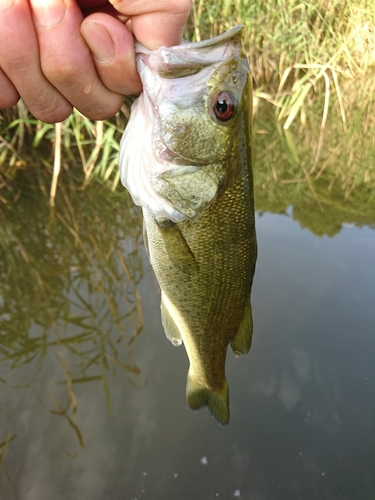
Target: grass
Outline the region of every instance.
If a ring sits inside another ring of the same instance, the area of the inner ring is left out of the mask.
[[[193,0],[191,14],[185,30],[185,39],[198,40],[214,36],[237,24],[244,24],[247,28],[246,47],[255,84],[255,104],[260,100],[265,100],[273,104],[276,121],[287,131],[295,121],[306,126],[307,109],[316,103],[323,103],[320,118],[320,135],[319,146],[315,154],[313,171],[319,172],[321,168],[320,161],[329,111],[338,104],[340,117],[345,128],[355,103],[344,97],[348,82],[360,81],[373,72],[375,63],[375,3],[371,0],[344,1],[340,0],[316,0],[312,1],[288,0],[219,0],[213,1]],[[55,126],[41,123],[29,115],[21,102],[11,110],[0,112],[0,203],[11,203],[18,194],[12,191],[12,180],[32,162],[42,163],[52,176],[49,191],[50,205],[54,204],[61,169],[69,170],[77,189],[83,189],[94,179],[115,190],[119,181],[117,162],[119,140],[126,124],[132,99],[126,99],[122,111],[110,120],[102,122],[92,122],[76,111],[64,122]]]
[[[214,3],[201,0],[193,0],[192,16],[187,26],[187,37],[198,40],[213,36],[236,24],[244,24],[248,30],[247,50],[255,80],[259,85],[269,82],[279,83],[286,71],[298,64],[309,65],[333,65],[348,76],[357,77],[366,73],[369,67],[373,67],[375,63],[375,6],[372,0],[363,0],[343,2],[339,0],[315,0],[311,1],[289,0],[218,0]],[[300,68],[296,67],[296,76],[302,73]]]
[[[331,88],[338,100],[342,102],[341,81],[360,79],[373,70],[375,65],[375,3],[371,0],[365,0],[342,2],[342,0],[317,0],[313,1],[287,0],[218,0],[215,4],[201,0],[193,0],[192,16],[187,28],[189,38],[197,40],[216,35],[235,24],[244,24],[247,28],[248,36],[246,46],[255,83],[257,96],[267,99],[275,105],[277,118],[286,130],[297,117],[303,118],[307,98],[312,95],[316,98],[324,96],[325,106],[322,118],[322,128],[324,128],[332,95]],[[346,118],[343,106],[341,106],[341,115],[344,122]]]
[[[13,109],[0,113],[0,202],[11,203],[15,199],[12,193],[12,181],[20,171],[25,169],[27,165],[41,163],[50,172],[51,180],[49,191],[50,204],[54,207],[58,180],[61,169],[70,169],[75,181],[75,187],[82,190],[94,179],[107,185],[111,190],[115,190],[119,181],[118,161],[119,141],[128,120],[132,98],[126,98],[121,112],[110,120],[93,122],[75,110],[68,119],[55,125],[47,124],[41,122],[28,115],[22,101]],[[74,168],[78,162],[79,168]]]

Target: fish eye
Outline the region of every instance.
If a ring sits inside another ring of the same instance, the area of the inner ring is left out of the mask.
[[[237,105],[237,99],[235,95],[231,92],[221,91],[214,96],[212,103],[212,110],[215,117],[220,121],[224,122],[229,120],[235,113]]]

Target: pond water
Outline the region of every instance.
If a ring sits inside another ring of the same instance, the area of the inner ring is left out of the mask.
[[[160,319],[160,292],[143,250],[141,214],[131,206],[127,194],[121,190],[112,197],[96,187],[68,195],[62,183],[55,213],[50,211],[39,192],[20,179],[20,200],[2,214],[0,273],[1,277],[0,416],[0,498],[6,500],[82,500],[247,499],[251,500],[330,499],[375,499],[375,218],[373,204],[363,201],[368,189],[362,185],[362,204],[335,191],[330,180],[312,183],[299,171],[292,177],[293,165],[270,164],[255,143],[256,219],[259,254],[252,295],[254,334],[250,353],[237,360],[228,350],[227,375],[230,391],[231,419],[227,428],[220,427],[205,409],[192,413],[184,399],[188,361],[183,346],[175,347],[165,338]],[[285,148],[274,150],[275,157],[284,158],[291,144],[280,138]],[[259,119],[254,141],[264,138],[264,126]]]

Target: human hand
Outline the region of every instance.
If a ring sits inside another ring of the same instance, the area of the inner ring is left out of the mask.
[[[170,46],[180,43],[183,29],[189,13],[190,0],[109,0],[46,0],[0,0],[0,109],[11,107],[21,98],[31,113],[37,118],[48,123],[60,122],[67,118],[75,107],[83,114],[94,121],[112,117],[121,107],[124,96],[141,92],[141,83],[136,69],[133,35],[151,50],[163,45]]]

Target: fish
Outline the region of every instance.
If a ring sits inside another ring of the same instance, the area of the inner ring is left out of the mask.
[[[226,356],[229,343],[236,358],[248,352],[251,345],[253,325],[250,297],[257,255],[254,208],[252,158],[252,78],[244,48],[244,26],[236,26],[221,35],[199,42],[185,42],[173,47],[162,47],[153,51],[136,42],[136,64],[143,84],[143,92],[132,105],[130,118],[120,144],[119,163],[122,183],[130,193],[135,204],[143,207],[144,239],[148,257],[161,289],[161,319],[167,338],[176,346],[184,344],[189,360],[186,391],[186,399],[191,409],[196,410],[206,406],[220,425],[229,423],[229,391],[225,373]]]

